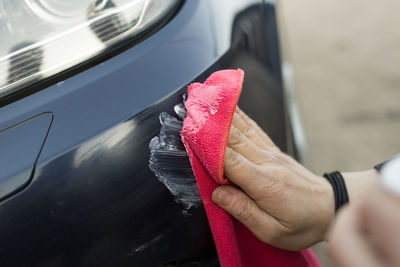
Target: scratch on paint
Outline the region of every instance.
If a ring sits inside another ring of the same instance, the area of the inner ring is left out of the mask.
[[[148,242],[141,245],[131,250],[123,255],[123,256],[128,257],[134,256],[134,255],[143,251],[147,249],[153,245],[157,242],[162,239],[162,237],[164,236],[160,235],[158,236],[157,236]]]

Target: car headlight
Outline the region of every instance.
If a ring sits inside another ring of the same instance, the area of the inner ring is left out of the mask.
[[[101,53],[111,46],[121,41],[139,34],[158,22],[173,10],[178,4],[179,0],[11,0],[0,1],[0,35],[2,40],[0,44],[0,98],[34,82],[51,76],[83,62]]]

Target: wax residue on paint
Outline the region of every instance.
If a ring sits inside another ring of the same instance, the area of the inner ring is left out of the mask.
[[[150,155],[149,166],[159,181],[165,185],[174,197],[177,202],[182,204],[184,208],[183,212],[185,215],[191,207],[196,207],[202,204],[196,182],[187,153],[181,139],[180,132],[183,126],[183,121],[177,119],[164,112],[159,115],[161,126],[160,134],[151,140],[149,145],[150,151]],[[183,105],[179,104],[174,107],[176,114],[183,120],[186,115],[186,111]]]
[[[185,105],[181,103],[181,104],[176,105],[174,108],[175,113],[183,120],[184,120],[187,114],[187,112],[184,106]]]

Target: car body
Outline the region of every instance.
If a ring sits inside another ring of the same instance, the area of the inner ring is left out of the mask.
[[[105,51],[101,56],[27,87],[1,100],[0,117],[1,196],[0,209],[0,262],[5,266],[219,266],[205,213],[202,207],[191,209],[189,214],[181,214],[182,207],[156,178],[148,166],[150,140],[160,132],[159,116],[161,112],[173,113],[173,107],[181,102],[187,86],[194,81],[204,81],[213,71],[238,67],[245,71],[244,87],[239,103],[242,109],[255,119],[281,149],[291,154],[296,152],[294,136],[285,96],[275,5],[274,1],[250,0],[201,1],[187,0],[161,25],[139,39],[124,43],[122,47]]]

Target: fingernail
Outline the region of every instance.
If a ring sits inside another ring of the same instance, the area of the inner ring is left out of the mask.
[[[213,192],[212,197],[213,201],[217,204],[222,206],[226,206],[229,205],[232,199],[232,194],[229,190],[219,189],[218,188]]]

